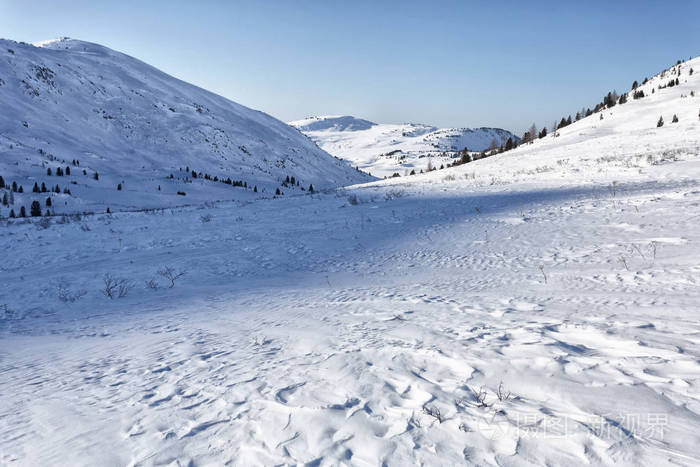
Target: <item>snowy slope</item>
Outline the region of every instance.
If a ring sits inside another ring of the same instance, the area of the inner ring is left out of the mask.
[[[36,183],[70,188],[71,196],[59,194],[53,202],[55,212],[97,211],[169,206],[227,199],[250,199],[262,195],[262,189],[270,196],[287,176],[293,176],[306,187],[328,188],[371,179],[322,151],[292,128],[262,112],[252,110],[209,92],[178,80],[138,60],[99,45],[70,39],[59,39],[34,46],[0,39],[0,175],[23,186],[25,193]],[[184,170],[188,168],[213,177],[244,181],[252,190],[246,190],[202,179],[190,181],[191,175]],[[56,167],[70,166],[75,158],[80,166],[72,166],[72,177],[55,177]],[[33,197],[15,196],[17,206],[30,204]],[[301,192],[300,188],[288,188],[288,193]],[[98,182],[93,179],[95,171],[101,176]],[[253,194],[252,188],[257,185],[261,192]],[[52,168],[54,176],[47,176],[47,168]],[[176,195],[178,191],[186,192],[186,198]],[[123,184],[123,190],[117,194],[118,183]],[[7,215],[8,209],[0,209],[0,215]]]
[[[535,141],[499,155],[452,168],[412,177],[383,181],[388,185],[424,183],[448,183],[455,181],[473,186],[502,185],[531,181],[535,178],[563,182],[573,179],[580,182],[594,182],[604,178],[615,181],[617,177],[627,179],[652,167],[689,158],[694,159],[700,150],[700,98],[698,89],[698,59],[692,59],[672,69],[681,69],[680,77],[668,69],[637,88],[644,91],[646,97],[634,101],[630,95],[627,103],[603,110]],[[671,78],[679,78],[679,86],[665,87]],[[660,116],[665,121],[664,126],[656,128]],[[679,123],[672,123],[675,114],[679,118]],[[690,69],[696,70],[690,76]]]
[[[700,72],[700,58],[682,64],[678,86],[649,92],[670,77],[656,77],[646,86],[649,96],[593,115],[550,136],[509,152],[448,169],[340,189],[329,193],[168,210],[88,216],[42,227],[37,221],[3,221],[0,297],[0,463],[12,465],[591,465],[700,465],[700,230]],[[127,296],[110,300],[102,293],[104,274],[133,281]],[[156,272],[167,265],[185,273],[173,286]]]
[[[452,162],[456,152],[466,148],[479,152],[488,149],[495,139],[500,145],[505,143],[509,137],[519,142],[518,137],[505,130],[493,128],[439,128],[426,125],[409,123],[403,124],[379,124],[350,116],[321,116],[290,122],[295,127],[308,136],[323,149],[333,155],[349,161],[363,170],[380,177],[389,176],[395,173],[402,175],[411,171],[425,170],[429,162],[438,166]]]

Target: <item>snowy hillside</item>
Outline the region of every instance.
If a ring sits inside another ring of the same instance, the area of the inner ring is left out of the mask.
[[[43,206],[49,192],[58,185],[61,193],[54,193],[51,210],[57,213],[132,209],[190,204],[216,200],[249,199],[264,195],[271,196],[288,175],[300,182],[300,187],[283,187],[285,194],[300,193],[302,187],[328,188],[371,179],[322,151],[292,128],[262,112],[252,110],[209,92],[178,80],[140,61],[96,44],[68,39],[59,39],[34,46],[0,39],[0,177],[23,186],[24,194],[15,194],[15,211],[39,197]],[[46,185],[47,193],[37,196],[31,194],[34,183]],[[70,176],[56,176],[58,167],[70,169]],[[9,209],[0,207],[0,215],[8,216]],[[241,182],[250,189],[234,186],[232,182]],[[232,184],[222,183],[229,178]]]
[[[455,153],[466,148],[470,151],[480,152],[489,148],[495,139],[499,146],[505,144],[508,138],[519,141],[518,137],[505,130],[493,128],[440,128],[419,124],[379,124],[350,116],[321,116],[290,122],[295,127],[308,136],[324,150],[335,156],[349,161],[355,166],[378,177],[390,176],[396,173],[403,175],[415,169],[416,173],[427,168],[429,161],[435,166],[445,165],[454,161]]]
[[[0,244],[0,465],[482,465],[486,466],[653,465],[700,465],[700,158],[700,59],[693,59],[643,84],[644,96],[591,115],[551,135],[502,154],[427,174],[390,179],[303,196],[184,207],[162,211],[99,214],[62,220],[4,219]]]

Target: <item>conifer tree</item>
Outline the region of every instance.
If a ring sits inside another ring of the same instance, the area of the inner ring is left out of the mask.
[[[0,188],[5,188],[5,182],[2,176],[0,176]]]
[[[15,218],[16,216],[14,210],[11,210],[10,213],[9,217],[11,218]]]
[[[49,196],[46,200],[46,203],[45,203],[47,207],[51,207],[52,205],[52,201],[50,197]]]
[[[26,210],[24,206],[21,206],[20,211],[19,217],[23,218],[26,217]]]
[[[50,176],[52,175],[52,171],[50,167],[47,170],[47,175]]]
[[[529,138],[528,143],[529,141],[533,141],[536,139],[538,132],[535,123],[533,123],[528,130]]]
[[[30,213],[32,217],[40,217],[42,213],[41,212],[41,206],[39,202],[35,200],[31,203]]]
[[[658,121],[657,123],[657,127],[662,127],[664,125],[664,121],[662,116],[661,116]]]
[[[35,182],[32,190],[34,194],[35,193],[39,193],[40,192],[39,187],[37,183],[38,182]]]
[[[311,193],[315,192],[314,191],[313,185],[311,184],[310,183],[308,190]]]

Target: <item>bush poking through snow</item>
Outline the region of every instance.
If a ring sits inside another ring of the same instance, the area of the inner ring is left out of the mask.
[[[498,400],[502,402],[505,402],[511,399],[511,393],[510,391],[506,392],[503,386],[503,382],[500,382],[496,393]]]
[[[48,217],[42,217],[36,224],[37,228],[42,229],[40,230],[45,230],[49,228],[51,224],[51,219]]]
[[[486,399],[487,393],[483,386],[479,389],[479,391],[478,392],[474,392],[474,398],[476,403],[476,407],[485,408],[490,406],[486,403]]]
[[[145,280],[146,287],[154,291],[158,291],[160,289],[160,285],[155,278],[153,278],[146,281]]]
[[[404,192],[400,190],[394,189],[390,190],[385,193],[385,199],[386,201],[390,201],[394,199],[400,198],[404,196]]]
[[[352,194],[348,196],[348,201],[350,205],[357,205],[360,203],[356,194]]]
[[[256,335],[252,337],[252,343],[253,347],[262,347],[268,343],[269,342],[264,335]]]
[[[69,286],[68,282],[61,280],[57,285],[57,291],[59,300],[64,303],[72,303],[80,299],[87,294],[87,291],[83,290],[72,291]]]
[[[187,273],[184,271],[178,271],[172,267],[168,266],[158,271],[158,274],[170,282],[170,287],[168,288],[172,288],[175,286],[175,282],[181,277]]]
[[[625,270],[629,271],[629,268],[627,260],[624,256],[620,256],[618,259],[619,262],[624,266]]]
[[[14,312],[11,310],[9,308],[6,304],[0,304],[0,321],[4,320],[8,320],[14,317]]]
[[[212,218],[213,217],[209,214],[204,215],[200,216],[200,220],[202,223],[206,223],[211,222]]]
[[[103,292],[107,297],[111,299],[115,298],[122,298],[126,296],[128,292],[132,285],[131,282],[126,279],[120,278],[116,278],[110,275],[111,274],[107,274],[103,277],[104,287]]]
[[[434,406],[424,406],[423,409],[424,414],[425,414],[434,418],[440,423],[442,423],[444,419],[441,413],[440,409]]]

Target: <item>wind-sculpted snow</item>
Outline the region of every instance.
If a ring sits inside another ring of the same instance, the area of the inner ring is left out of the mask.
[[[495,142],[499,145],[505,144],[509,137],[518,142],[518,137],[505,130],[494,128],[439,128],[427,125],[409,123],[405,124],[379,124],[349,116],[320,116],[289,122],[314,141],[323,149],[333,155],[349,161],[354,165],[376,176],[391,176],[395,173],[402,175],[408,174],[412,170],[418,171],[426,169],[429,162],[434,166],[454,162],[457,152],[466,148],[470,151],[485,151]]]
[[[172,77],[138,60],[99,45],[70,39],[61,39],[34,46],[0,39],[0,175],[30,190],[35,182],[61,186],[61,193],[55,196],[52,210],[57,213],[149,208],[236,199],[254,199],[261,196],[271,196],[288,175],[300,181],[300,187],[286,187],[285,194],[299,193],[310,184],[319,189],[346,185],[372,179],[324,152],[294,129],[266,114],[252,110]],[[206,179],[192,179],[191,170],[213,178],[245,182],[249,190]],[[71,177],[55,178],[56,168],[71,166]],[[18,196],[17,205],[29,205],[35,196]],[[10,210],[0,208],[0,215],[6,215]],[[67,186],[72,195],[62,193]],[[51,167],[55,176],[46,175]],[[118,183],[124,188],[117,193]]]
[[[697,59],[681,65],[680,84],[589,117],[529,146],[454,168],[310,195],[54,220],[3,220],[0,302],[0,464],[17,465],[695,465],[700,464],[700,230],[700,101],[689,93],[700,91]],[[127,280],[126,295],[109,299],[104,293],[106,278]],[[164,277],[168,267],[184,274],[173,283]],[[668,75],[644,86],[649,89],[669,79]],[[657,129],[660,114],[668,123]]]

